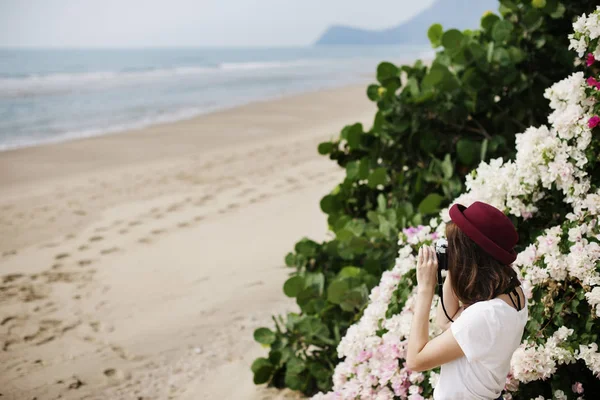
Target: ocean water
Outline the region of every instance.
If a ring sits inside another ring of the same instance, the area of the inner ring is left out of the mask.
[[[410,61],[428,54],[428,48],[404,46],[346,46],[342,47],[319,47],[264,49],[203,49],[29,50],[0,49],[0,151],[20,147],[117,132],[158,123],[178,120],[220,109],[255,101],[308,91],[373,80],[377,64],[384,60],[396,62]]]

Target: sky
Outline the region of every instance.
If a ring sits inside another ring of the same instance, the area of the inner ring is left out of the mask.
[[[410,18],[433,3],[433,0],[190,0],[0,0],[0,47],[232,47],[304,46],[313,43],[331,24],[342,24],[365,28],[378,29],[390,27]]]

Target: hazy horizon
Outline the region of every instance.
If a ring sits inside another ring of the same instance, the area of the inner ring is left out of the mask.
[[[175,0],[171,2],[132,0],[125,2],[113,0],[79,2],[72,0],[50,0],[43,2],[28,0],[5,0],[0,3],[0,49],[76,49],[181,48],[256,48],[309,47],[329,26],[342,24],[368,29],[384,29],[407,20],[432,4],[434,0],[415,2],[407,0],[375,0],[371,2],[332,0],[324,4],[316,0],[293,1],[263,0],[256,4],[250,4],[242,0],[208,0],[200,2],[189,0]]]

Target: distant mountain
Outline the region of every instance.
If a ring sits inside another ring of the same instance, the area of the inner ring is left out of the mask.
[[[497,12],[499,5],[498,0],[436,0],[431,6],[407,21],[397,26],[383,30],[376,31],[344,26],[331,26],[318,40],[315,45],[366,45],[389,44],[417,44],[428,43],[427,30],[433,23],[441,23],[445,30],[452,28],[464,29],[478,27],[483,13],[489,10]]]

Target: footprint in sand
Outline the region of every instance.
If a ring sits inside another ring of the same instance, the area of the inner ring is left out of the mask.
[[[140,221],[132,221],[127,225],[131,226],[135,226],[140,225],[143,223]]]
[[[82,245],[78,247],[79,252],[80,251],[84,251],[89,249],[89,246],[87,245]]]
[[[125,234],[129,232],[128,229],[121,229],[120,231],[119,229],[119,234]]]
[[[151,233],[154,235],[158,235],[163,233],[167,231],[164,229],[156,229],[151,231]]]
[[[91,242],[95,242],[100,241],[104,239],[102,236],[92,236],[94,237],[90,237],[89,240]]]
[[[2,279],[2,283],[10,283],[15,281],[25,276],[23,275],[25,274],[17,273],[13,273],[15,274],[11,274],[5,275]]]
[[[191,225],[187,222],[181,222],[176,225],[181,228],[188,227]]]
[[[171,205],[166,209],[166,212],[170,213],[171,212],[177,211],[181,206],[180,204],[176,203]]]
[[[120,250],[118,247],[113,247],[105,249],[104,249],[100,251],[100,254],[104,255],[116,252]]]
[[[204,219],[205,217],[203,215],[199,215],[194,217],[194,221],[200,221]]]
[[[151,238],[145,237],[138,239],[138,242],[146,244],[148,244],[152,242]]]
[[[88,259],[83,259],[85,260],[80,260],[78,263],[78,265],[84,267],[82,266],[86,266],[92,264],[93,261]]]
[[[55,257],[56,260],[63,259],[69,257],[69,254],[67,253],[59,253],[61,254],[57,254]]]

